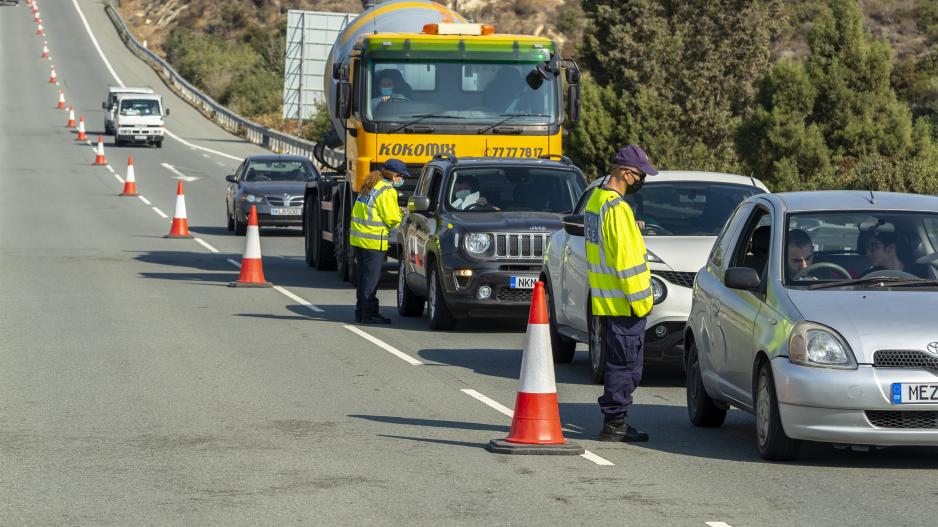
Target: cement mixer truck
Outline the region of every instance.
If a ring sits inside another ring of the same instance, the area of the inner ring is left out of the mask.
[[[341,279],[354,278],[354,263],[348,241],[351,209],[363,179],[390,157],[404,160],[412,176],[400,191],[401,206],[405,205],[425,164],[436,156],[514,158],[560,157],[563,127],[578,121],[580,73],[574,61],[562,59],[554,42],[544,37],[498,34],[492,25],[468,22],[463,16],[439,3],[423,0],[390,0],[370,6],[349,24],[334,43],[324,76],[327,103],[334,129],[318,142],[315,158],[333,172],[324,171],[322,179],[307,185],[303,211],[306,264],[321,270],[337,270]],[[397,257],[396,235],[392,232],[390,256]],[[342,151],[340,163],[330,153]]]

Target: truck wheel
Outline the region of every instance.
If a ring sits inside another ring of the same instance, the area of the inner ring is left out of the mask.
[[[543,276],[541,280],[545,282],[545,291],[547,299],[549,322],[549,329],[554,362],[558,364],[567,364],[573,361],[576,349],[576,342],[562,335],[557,332],[557,320],[555,304],[553,300],[552,289],[550,282]]]
[[[430,273],[428,286],[429,292],[428,304],[429,314],[429,327],[434,330],[449,330],[453,328],[455,324],[455,320],[446,303],[444,290],[440,281],[439,274],[436,268],[432,268]]]
[[[779,461],[788,461],[796,459],[801,445],[801,441],[792,439],[785,434],[780,418],[777,398],[772,374],[768,364],[763,362],[759,372],[755,397],[757,444],[760,455],[766,460]]]
[[[237,216],[237,209],[233,213],[234,231],[236,235],[241,236],[247,235],[246,234],[247,225],[240,222]]]
[[[305,203],[306,211],[305,219],[306,223],[304,235],[307,264],[321,271],[335,270],[336,260],[333,243],[322,239],[322,208],[317,196],[311,196],[311,202]]]
[[[718,406],[707,393],[703,383],[696,343],[692,343],[688,353],[686,388],[686,396],[689,419],[697,427],[719,427],[724,423],[727,413],[727,408]]]
[[[163,141],[157,141],[155,144],[157,148],[162,148]]]
[[[603,336],[603,317],[595,316],[590,312],[588,329],[589,335],[589,343],[588,341],[591,375],[593,383],[604,384],[605,362],[605,354]]]
[[[125,141],[121,139],[115,139],[115,145],[119,147],[123,147],[125,145]]]
[[[339,212],[339,218],[336,226],[334,239],[336,263],[336,269],[338,276],[341,281],[349,281],[349,261],[351,258],[351,252],[349,244],[348,235],[346,232],[346,216],[345,205],[342,205]]]
[[[399,272],[397,290],[397,303],[399,314],[406,317],[413,317],[422,316],[424,309],[425,299],[415,294],[406,283],[405,266],[405,261],[402,254],[399,259]]]

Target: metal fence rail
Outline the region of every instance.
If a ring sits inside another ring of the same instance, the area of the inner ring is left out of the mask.
[[[115,7],[115,0],[109,0],[104,8],[118,31],[120,37],[134,54],[152,67],[176,93],[209,118],[230,132],[243,137],[248,141],[278,153],[301,155],[308,157],[315,162],[313,153],[316,143],[288,134],[277,131],[248,120],[220,104],[185,80],[163,59],[142,45],[133,35]],[[343,160],[342,154],[326,148],[324,158],[333,166],[339,166]]]

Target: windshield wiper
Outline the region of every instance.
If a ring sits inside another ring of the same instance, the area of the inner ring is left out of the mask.
[[[488,132],[503,125],[509,121],[519,117],[551,117],[546,114],[544,114],[513,113],[515,114],[502,114],[499,116],[505,118],[496,123],[487,127],[479,129],[477,133],[483,135]]]
[[[438,113],[430,113],[426,114],[415,114],[401,117],[415,117],[417,118],[392,130],[387,134],[393,134],[401,130],[419,123],[425,119],[429,118],[448,119],[466,119],[462,116],[457,116],[445,115]]]
[[[900,286],[913,283],[917,284],[923,282],[934,282],[936,281],[916,280],[910,280],[906,278],[894,277],[866,277],[855,279],[820,283],[809,286],[808,289],[812,290],[859,285],[867,285],[880,284],[887,287]]]

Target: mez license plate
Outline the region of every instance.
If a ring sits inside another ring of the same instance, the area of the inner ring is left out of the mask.
[[[296,216],[301,214],[301,207],[284,207],[282,208],[270,208],[270,214],[274,216]]]
[[[533,289],[535,284],[537,280],[537,277],[531,276],[511,276],[509,285],[510,289]]]
[[[934,383],[893,383],[891,386],[891,402],[894,404],[919,403],[938,403],[938,384]]]

